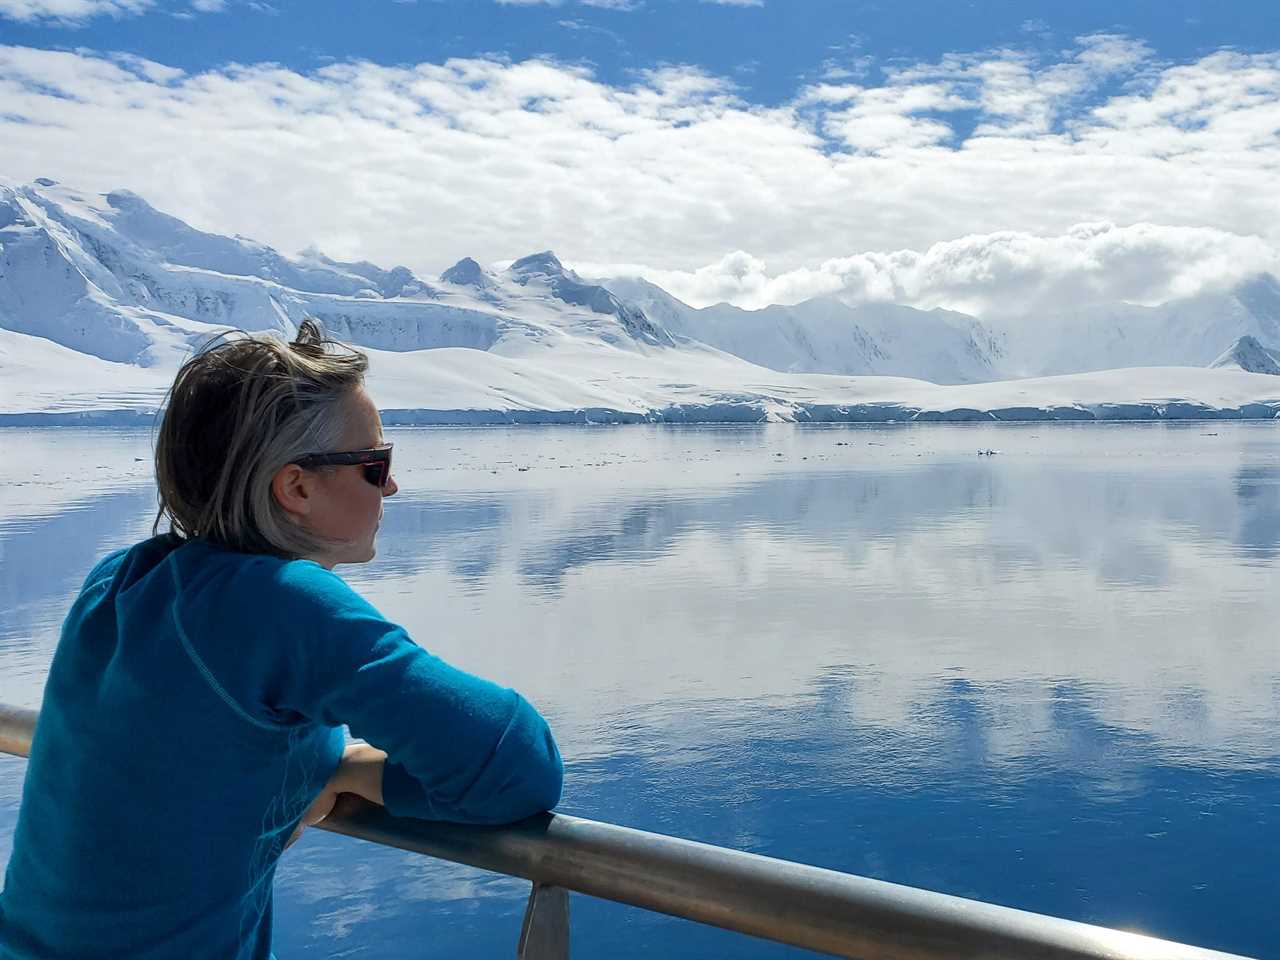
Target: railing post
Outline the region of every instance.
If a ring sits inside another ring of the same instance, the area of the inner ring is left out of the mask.
[[[532,887],[525,913],[517,951],[517,960],[569,960],[569,906],[568,891],[561,887],[551,886],[535,882]]]

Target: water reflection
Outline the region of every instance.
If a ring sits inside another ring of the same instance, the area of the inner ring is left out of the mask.
[[[1238,469],[1235,480],[1235,492],[1240,504],[1240,525],[1236,540],[1239,545],[1261,558],[1274,558],[1280,545],[1280,477],[1274,466],[1249,465]]]
[[[394,431],[402,495],[388,502],[377,562],[344,574],[424,644],[456,662],[521,687],[552,717],[571,766],[565,810],[1076,918],[1127,926],[1261,956],[1280,952],[1270,907],[1280,888],[1266,858],[1280,805],[1280,596],[1275,589],[1280,537],[1280,437],[1271,426],[1166,427],[588,429]],[[396,955],[428,929],[439,956],[488,956],[513,950],[522,902],[515,882],[321,835],[304,839],[280,873],[281,949],[300,956]],[[103,440],[86,433],[86,459],[99,458],[96,484],[72,481],[0,516],[0,654],[5,667],[0,699],[33,703],[59,617],[85,570],[106,548],[144,536],[153,498],[132,460],[144,438]],[[783,956],[787,951],[606,905],[578,905],[577,948],[589,956]],[[0,767],[0,831],[10,829],[13,768]],[[63,456],[75,433],[59,433]],[[34,457],[41,439],[23,436]]]
[[[625,498],[597,489],[595,502],[564,498],[544,489],[519,489],[480,499],[478,495],[434,492],[428,499],[409,490],[387,506],[395,522],[384,531],[378,575],[408,575],[447,558],[459,579],[482,580],[496,571],[502,551],[520,550],[519,569],[533,590],[550,590],[575,569],[600,561],[658,559],[670,554],[673,544],[692,531],[704,530],[727,536],[754,529],[774,538],[838,548],[851,564],[863,560],[868,544],[918,534],[963,536],[965,525],[978,528],[972,542],[996,578],[1033,564],[1043,569],[1071,563],[1092,568],[1102,580],[1117,585],[1153,586],[1166,582],[1170,553],[1180,542],[1221,545],[1270,558],[1280,543],[1280,485],[1274,465],[1252,465],[1239,470],[1233,483],[1226,477],[1158,476],[1049,465],[1014,465],[1003,469],[951,461],[819,476],[788,474],[695,491],[644,490]]]

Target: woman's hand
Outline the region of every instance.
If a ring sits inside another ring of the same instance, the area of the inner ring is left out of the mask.
[[[300,837],[304,829],[318,823],[330,814],[340,794],[347,793],[355,794],[374,804],[382,805],[382,777],[386,753],[365,743],[354,743],[347,746],[335,773],[303,815],[298,826],[285,845],[285,850]]]

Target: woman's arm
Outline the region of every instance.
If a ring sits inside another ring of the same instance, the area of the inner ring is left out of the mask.
[[[386,754],[357,757],[343,777],[353,777],[363,795],[382,803],[393,815],[474,823],[508,823],[554,807],[561,795],[563,764],[546,720],[518,693],[449,665],[412,642],[402,627],[390,622],[335,575],[313,564],[288,564],[279,583],[286,602],[273,605],[286,658],[275,667],[270,685],[272,704],[330,726],[347,725],[353,734]]]
[[[303,815],[297,827],[285,845],[286,849],[298,840],[305,828],[313,826],[323,820],[331,813],[339,795],[349,793],[357,795],[372,803],[383,805],[382,782],[386,753],[365,743],[356,742],[347,746],[337,769],[320,794]]]

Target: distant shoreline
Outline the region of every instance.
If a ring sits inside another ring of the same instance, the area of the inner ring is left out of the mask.
[[[1247,403],[1239,407],[1217,408],[1190,402],[1148,403],[1105,403],[1085,406],[1009,407],[986,410],[972,408],[922,409],[894,404],[804,405],[782,411],[748,404],[680,405],[642,413],[604,408],[587,408],[571,410],[385,409],[381,411],[385,426],[461,426],[691,424],[723,425],[773,423],[812,424],[1013,423],[1071,422],[1076,423],[1161,422],[1280,421],[1280,401]],[[0,427],[104,427],[149,428],[155,424],[158,409],[103,409],[95,410],[0,413]]]

